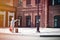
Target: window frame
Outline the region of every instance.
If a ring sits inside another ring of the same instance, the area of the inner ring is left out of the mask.
[[[26,0],[26,6],[31,6],[31,0]]]

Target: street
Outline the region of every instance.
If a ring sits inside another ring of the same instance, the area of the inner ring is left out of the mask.
[[[0,40],[59,40],[60,38],[58,37],[39,37],[29,36],[25,36],[21,35],[23,36],[19,35],[15,35],[11,34],[12,35],[8,34],[4,34],[0,33]]]

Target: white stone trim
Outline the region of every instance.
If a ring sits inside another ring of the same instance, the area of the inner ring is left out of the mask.
[[[5,27],[5,23],[6,17],[6,11],[0,11],[0,14],[4,16],[3,27]]]
[[[9,26],[9,22],[10,24],[9,20],[9,16],[11,16],[16,17],[14,15],[16,14],[13,12],[8,12],[8,28]]]

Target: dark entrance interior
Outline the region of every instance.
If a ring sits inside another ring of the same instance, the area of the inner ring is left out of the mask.
[[[54,19],[54,27],[56,28],[60,28],[60,16],[55,16]]]
[[[18,27],[22,27],[22,16],[18,16]]]
[[[40,24],[39,26],[40,23],[39,18],[40,20],[40,16],[38,17],[39,16],[35,16],[35,27],[40,26]],[[39,21],[39,24],[38,23]]]
[[[26,16],[26,27],[31,27],[31,16]]]

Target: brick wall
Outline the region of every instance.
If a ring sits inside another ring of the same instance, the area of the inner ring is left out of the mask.
[[[49,6],[49,25],[50,27],[54,27],[54,16],[59,15],[60,15],[60,5],[55,5],[57,6]]]
[[[24,17],[30,15],[31,17],[31,27],[35,27],[35,16],[38,15],[37,12],[37,5],[35,5],[35,0],[31,0],[31,6],[29,7],[26,6],[26,0],[23,1],[23,6],[21,7],[22,6],[17,7],[17,17],[20,16],[22,16],[22,26],[26,26],[26,17]],[[49,1],[45,0],[41,0],[39,5],[39,9],[40,21],[40,27],[47,27],[47,6],[48,8],[47,3]]]

